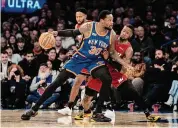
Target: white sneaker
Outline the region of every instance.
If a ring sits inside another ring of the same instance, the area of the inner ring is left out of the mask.
[[[66,117],[61,117],[57,119],[57,121],[59,124],[63,124],[67,125],[72,124],[72,117],[70,116],[64,116]]]
[[[48,108],[52,109],[56,108],[56,104],[54,103],[52,103]]]
[[[164,103],[167,105],[172,106],[173,102],[173,98],[170,94],[168,101]]]
[[[173,110],[173,111],[177,111],[177,105],[174,105]]]
[[[66,107],[62,109],[57,110],[59,111],[57,112],[63,115],[66,115],[71,116],[72,114],[72,109],[68,108],[70,107]]]
[[[109,110],[107,110],[104,112],[104,116],[111,119],[111,123],[114,124],[115,122],[115,113],[113,109],[113,111]]]

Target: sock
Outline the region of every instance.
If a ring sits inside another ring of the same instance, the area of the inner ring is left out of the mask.
[[[69,102],[68,105],[69,108],[72,109],[74,104],[74,102]]]
[[[82,105],[80,105],[79,108],[79,110],[83,110],[84,109]]]
[[[144,112],[147,118],[150,114],[150,113],[148,109],[147,108]]]

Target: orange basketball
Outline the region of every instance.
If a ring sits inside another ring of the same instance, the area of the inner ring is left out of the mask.
[[[55,39],[52,33],[46,32],[47,33],[42,33],[39,39],[39,43],[42,48],[45,49],[49,49],[55,46]]]

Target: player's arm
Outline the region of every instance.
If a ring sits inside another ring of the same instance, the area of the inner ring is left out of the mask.
[[[114,31],[112,31],[111,39],[109,51],[110,55],[115,61],[119,63],[123,66],[124,66],[128,68],[133,68],[119,56],[120,55],[116,53],[118,52],[115,50],[115,45],[116,35]]]
[[[85,23],[78,29],[70,29],[57,31],[53,31],[54,36],[57,35],[65,37],[76,37],[76,36],[84,34],[84,35],[88,32],[90,32],[91,27],[91,23]]]
[[[133,56],[133,51],[132,47],[131,47],[127,48],[127,49],[125,53],[125,56],[124,61],[129,64],[130,64],[132,56]]]

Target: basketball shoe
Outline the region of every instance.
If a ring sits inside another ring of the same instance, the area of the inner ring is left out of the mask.
[[[22,121],[23,120],[30,120],[31,117],[35,117],[38,113],[38,112],[31,109],[27,111],[21,116]]]
[[[59,111],[57,112],[63,115],[66,115],[71,116],[72,114],[72,109],[68,108],[70,107],[66,107],[62,109],[57,110]]]

